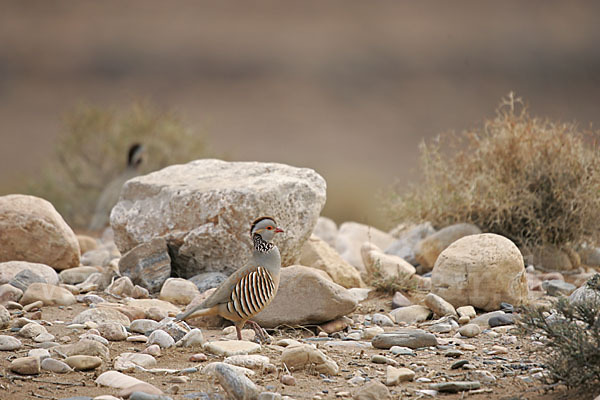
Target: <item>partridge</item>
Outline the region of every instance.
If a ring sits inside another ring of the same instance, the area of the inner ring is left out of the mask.
[[[246,323],[252,324],[259,338],[264,338],[263,332],[258,324],[250,320],[270,303],[276,295],[279,284],[281,264],[281,257],[278,248],[271,242],[276,234],[284,231],[277,226],[274,219],[270,217],[261,217],[253,222],[250,231],[253,243],[253,250],[249,262],[227,278],[203,303],[187,311],[176,316],[176,320],[184,320],[191,317],[208,316],[218,315],[233,322],[235,326],[238,340],[242,340],[241,331]]]
[[[139,167],[143,160],[144,146],[138,143],[134,143],[128,150],[127,159],[127,167],[121,174],[107,184],[100,195],[97,202],[95,210],[88,228],[91,231],[98,231],[104,229],[109,223],[109,216],[113,207],[118,201],[121,190],[126,181],[139,175]]]

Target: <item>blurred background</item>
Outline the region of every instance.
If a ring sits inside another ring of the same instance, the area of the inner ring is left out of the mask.
[[[59,134],[64,128],[64,115],[81,103],[124,108],[141,99],[161,109],[176,111],[193,131],[203,136],[213,152],[230,160],[274,161],[317,170],[328,181],[328,199],[324,214],[339,222],[354,220],[388,229],[392,224],[381,212],[383,192],[395,182],[402,187],[418,181],[418,144],[441,133],[471,128],[493,115],[500,100],[512,90],[525,99],[532,114],[565,121],[577,121],[583,126],[600,123],[600,3],[589,1],[407,2],[393,1],[172,1],[1,1],[0,11],[0,194],[8,193],[29,177],[38,175],[54,152]]]

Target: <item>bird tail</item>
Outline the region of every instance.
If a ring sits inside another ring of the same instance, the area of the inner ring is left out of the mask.
[[[213,309],[209,308],[205,308],[195,307],[185,312],[178,314],[175,318],[176,321],[180,321],[185,320],[191,317],[197,318],[195,317],[197,317],[214,315],[215,313]]]

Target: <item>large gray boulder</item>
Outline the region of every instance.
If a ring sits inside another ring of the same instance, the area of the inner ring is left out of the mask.
[[[216,271],[231,273],[244,264],[250,255],[251,241],[249,230],[254,219],[265,215],[274,217],[285,232],[275,239],[281,253],[283,265],[291,265],[299,260],[301,248],[310,235],[326,200],[326,181],[314,170],[273,163],[245,162],[228,162],[212,159],[194,161],[183,165],[174,165],[153,173],[131,179],[123,187],[120,200],[112,210],[111,219],[115,242],[122,253],[157,237],[165,237],[172,259],[173,272],[180,277],[189,278],[201,272]]]
[[[9,261],[26,261],[48,265],[57,270],[62,270],[79,266],[80,258],[80,252],[79,243],[74,233],[50,202],[34,196],[15,194],[13,195],[0,196],[0,262]]]

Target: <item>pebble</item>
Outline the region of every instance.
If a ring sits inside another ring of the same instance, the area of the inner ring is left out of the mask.
[[[374,327],[369,327],[364,329],[362,332],[361,339],[364,340],[370,340],[379,334],[383,333],[384,331],[383,327],[377,326],[372,326]]]
[[[468,338],[472,338],[480,334],[481,333],[481,329],[479,325],[470,323],[465,325],[464,325],[458,329],[458,332],[463,336]]]
[[[391,398],[389,390],[383,383],[376,379],[372,379],[362,387],[358,389],[354,396],[354,400],[374,400],[387,399]]]
[[[385,326],[389,327],[394,326],[394,322],[386,315],[380,313],[376,313],[374,314],[373,314],[371,322],[375,325],[381,326]]]
[[[160,348],[164,349],[169,348],[175,345],[175,341],[166,331],[160,329],[153,331],[150,335],[148,339],[148,344],[156,344],[160,346]]]
[[[468,360],[457,360],[459,361],[455,361],[451,366],[451,369],[457,369],[462,367],[468,364]]]
[[[505,315],[500,315],[491,317],[488,321],[489,326],[492,327],[496,327],[501,326],[510,325],[514,324],[514,318],[512,314],[503,314]]]
[[[458,317],[457,311],[455,309],[451,304],[441,297],[433,293],[430,293],[425,296],[424,303],[427,307],[433,311],[438,317],[442,317],[450,315]]]
[[[456,358],[463,356],[465,354],[461,351],[456,349],[451,349],[446,351],[445,350],[444,355],[445,357]]]
[[[42,333],[33,338],[33,340],[37,343],[51,342],[55,340],[55,336],[47,332],[42,332]]]
[[[251,354],[253,355],[237,355],[226,357],[223,362],[229,364],[238,366],[254,370],[263,370],[270,364],[270,360],[267,356],[259,355]]]
[[[143,343],[147,343],[148,341],[148,337],[144,335],[131,335],[133,336],[128,336],[126,340],[128,342]]]
[[[98,325],[98,330],[101,336],[110,341],[121,341],[126,340],[128,335],[127,331],[123,325],[117,322],[105,322],[107,323],[102,323]]]
[[[208,360],[208,357],[203,353],[197,353],[190,356],[189,361],[194,362],[203,362]]]
[[[27,305],[23,306],[23,311],[28,312],[32,311],[32,310],[41,308],[44,304],[44,302],[40,300],[36,301]]]
[[[136,391],[138,392],[132,392],[129,397],[129,400],[172,400],[172,398],[168,396],[157,394],[151,394],[140,391]]]
[[[35,375],[40,373],[40,367],[41,369],[40,360],[38,357],[23,357],[12,360],[10,367],[10,371],[23,375]]]
[[[28,355],[30,357],[36,357],[40,359],[41,362],[45,359],[50,357],[50,353],[47,349],[39,348],[37,349],[33,349],[29,350]]]
[[[296,381],[294,377],[292,375],[286,374],[284,375],[282,375],[280,379],[281,383],[287,386],[294,386],[296,385]]]
[[[394,355],[403,355],[416,356],[416,353],[411,349],[407,347],[399,346],[393,346],[390,348],[390,352]]]
[[[158,329],[159,323],[151,319],[139,319],[132,321],[130,327],[130,331],[143,334],[154,331],[154,330]]]
[[[18,339],[14,337],[6,335],[0,335],[0,351],[14,351],[20,349],[22,346],[22,342]]]
[[[416,373],[410,369],[406,368],[397,368],[393,366],[389,365],[386,370],[386,385],[389,386],[397,385],[398,383],[408,381],[412,381]]]
[[[261,393],[260,393],[257,400],[281,400],[282,398],[281,394],[274,392],[263,392]]]
[[[479,381],[451,381],[449,382],[433,383],[429,385],[430,389],[442,392],[456,393],[461,391],[465,391],[479,389],[481,385]]]
[[[259,344],[247,341],[241,340],[237,340],[233,341],[219,341],[209,342],[204,345],[203,349],[208,352],[217,355],[230,356],[242,354],[249,354],[256,353],[260,352],[261,348]]]
[[[219,383],[230,397],[234,399],[250,399],[258,397],[259,391],[255,384],[246,376],[243,374],[238,373],[234,367],[228,364],[222,363],[215,363],[214,371],[214,375]]]
[[[561,280],[555,279],[553,280],[547,280],[542,282],[542,288],[546,291],[548,295],[557,297],[562,296],[568,296],[578,288],[574,285],[570,283]]]
[[[138,353],[130,353],[126,352],[119,355],[114,361],[114,367],[116,370],[123,371],[133,370],[137,365],[146,369],[155,367],[157,364],[156,359],[152,356],[148,354]]]
[[[469,378],[470,378],[485,384],[489,384],[493,383],[497,380],[496,379],[492,373],[486,370],[474,370],[469,373]]]
[[[5,304],[5,308],[8,310],[22,310],[23,308],[23,306],[21,304],[14,301],[9,301]],[[9,286],[13,287],[10,285],[9,285]],[[2,286],[4,286],[3,284]]]
[[[175,346],[181,347],[185,347],[202,346],[205,342],[201,329],[195,328],[185,334],[182,339],[177,342]]]
[[[415,329],[406,328],[391,332],[386,332],[378,335],[371,341],[373,347],[381,349],[388,349],[394,346],[401,346],[413,349],[424,347],[435,346],[438,344],[436,336],[421,329]]]
[[[380,364],[397,365],[398,363],[394,360],[389,358],[382,355],[376,354],[371,357],[371,362],[378,364]]]
[[[155,357],[159,357],[161,354],[161,350],[160,346],[156,344],[152,344],[145,348],[142,352],[144,354],[149,354]]]
[[[64,362],[76,371],[85,371],[95,369],[102,365],[102,359],[96,356],[82,355],[74,355],[66,358]]]
[[[19,330],[18,335],[23,337],[32,339],[38,336],[43,333],[47,333],[47,331],[45,327],[35,322],[32,322],[28,323]]]
[[[69,366],[69,365],[62,361],[51,358],[47,358],[41,361],[41,369],[55,373],[60,374],[68,373],[74,370]]]
[[[490,355],[506,354],[508,353],[508,349],[506,347],[497,345],[494,345],[488,353]]]

